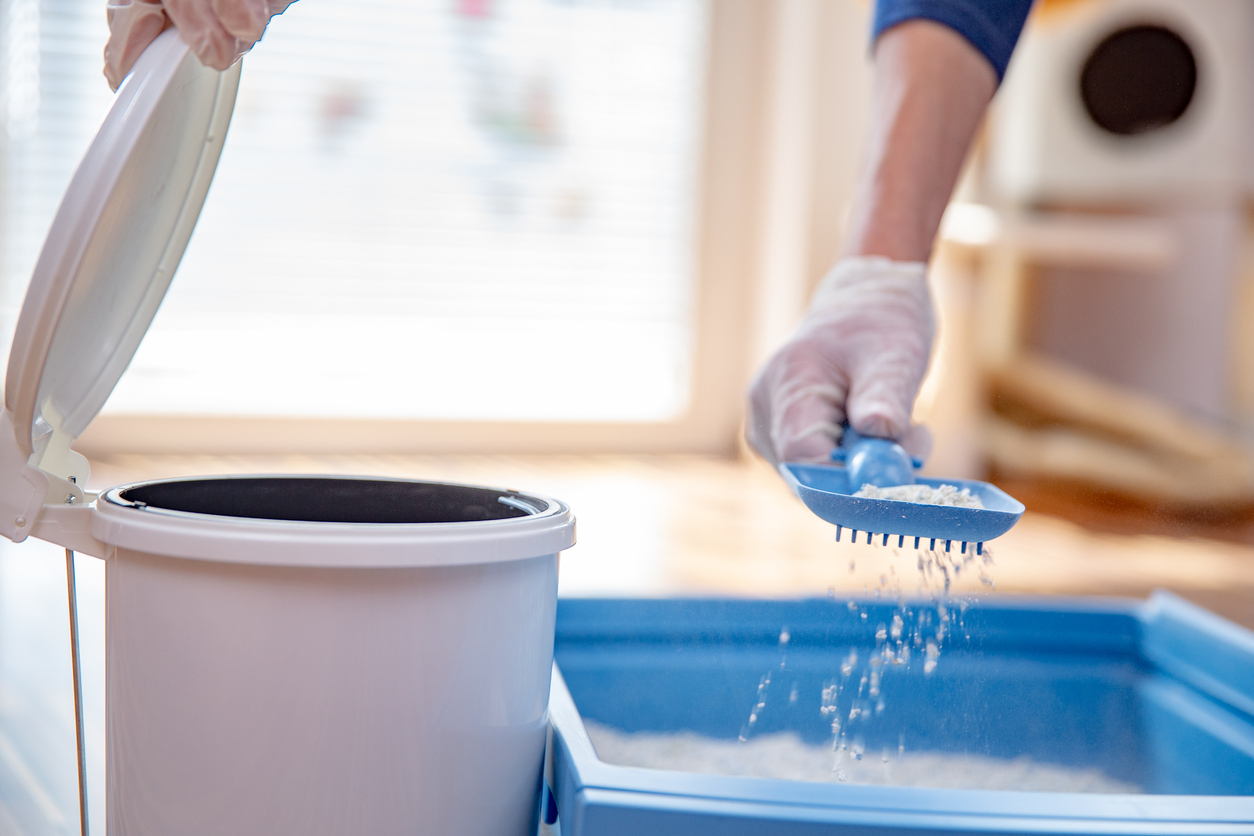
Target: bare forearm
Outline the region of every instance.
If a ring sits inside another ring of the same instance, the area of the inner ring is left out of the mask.
[[[843,250],[845,256],[880,255],[899,261],[927,261],[936,233],[971,141],[997,86],[997,75],[988,61],[960,35],[945,26],[925,20],[913,20],[888,29],[878,40],[875,51],[875,90],[867,149]]]

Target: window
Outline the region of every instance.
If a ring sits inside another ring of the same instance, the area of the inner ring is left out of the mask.
[[[301,0],[278,19],[246,63],[232,127],[204,212],[162,310],[114,395],[77,445],[84,452],[579,450],[730,452],[736,448],[746,380],[755,363],[791,326],[809,289],[835,253],[864,119],[866,6],[858,0],[764,3],[752,0]],[[0,0],[0,105],[0,339],[6,348],[30,272],[62,191],[110,100],[99,70],[106,21],[97,0]]]
[[[689,408],[694,350],[695,243],[705,68],[706,6],[699,0],[302,0],[273,22],[262,44],[246,59],[231,131],[202,216],[167,300],[105,413],[572,422],[672,422]],[[8,331],[55,204],[109,100],[98,58],[106,35],[100,4],[65,0],[8,0],[3,275]]]

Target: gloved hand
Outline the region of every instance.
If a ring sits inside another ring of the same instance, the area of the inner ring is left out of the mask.
[[[260,40],[271,18],[282,13],[295,0],[118,0],[107,5],[110,35],[105,51],[104,73],[112,89],[116,90],[146,47],[168,26],[174,25],[204,65],[223,71]]]
[[[875,256],[847,258],[839,262],[821,282],[799,327],[787,343],[772,356],[750,386],[747,439],[754,449],[774,466],[783,461],[827,462],[846,421],[861,434],[898,439],[912,453],[923,456],[930,441],[925,429],[909,424],[913,404],[927,367],[935,326],[924,263],[902,263]]]

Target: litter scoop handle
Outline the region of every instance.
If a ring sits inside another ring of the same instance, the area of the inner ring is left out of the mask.
[[[833,459],[844,459],[851,491],[856,491],[866,483],[881,488],[914,484],[915,463],[902,446],[889,439],[858,435],[851,427],[846,427],[842,439],[841,447],[833,452]]]

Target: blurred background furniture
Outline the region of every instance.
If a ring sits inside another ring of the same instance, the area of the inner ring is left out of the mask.
[[[1254,6],[1220,0],[1189,2],[1109,1],[1041,4],[1023,40],[996,103],[985,145],[983,197],[999,209],[999,229],[982,264],[981,361],[987,375],[989,408],[985,449],[994,475],[1032,496],[1076,494],[1080,504],[1127,503],[1178,516],[1247,517],[1254,500],[1254,462],[1250,459],[1248,204],[1253,173],[1250,128]]]

